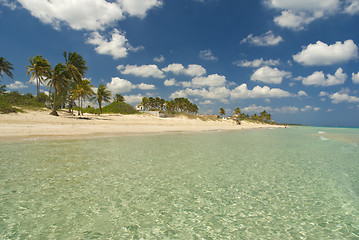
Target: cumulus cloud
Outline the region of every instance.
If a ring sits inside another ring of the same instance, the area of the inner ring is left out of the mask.
[[[320,97],[328,96],[330,94],[324,91],[321,91],[319,94]]]
[[[141,94],[137,94],[139,95],[126,95],[124,96],[125,100],[126,103],[131,104],[137,104],[141,102],[143,97]]]
[[[305,28],[308,24],[317,19],[322,17],[324,13],[320,12],[315,12],[314,14],[310,14],[303,12],[297,12],[290,10],[286,10],[281,12],[281,15],[278,16],[274,18],[274,22],[280,26],[283,27],[289,28],[293,30],[301,30]]]
[[[160,57],[154,57],[153,61],[154,60],[156,62],[161,63],[159,62],[164,62],[165,61],[165,57],[162,55],[158,56]]]
[[[274,18],[274,22],[280,26],[283,27],[289,28],[293,30],[301,30],[305,28],[309,24],[313,21],[317,19],[322,18],[339,11],[340,7],[340,0],[328,0],[324,1],[320,0],[304,0],[300,1],[292,0],[266,0],[267,5],[273,8],[281,10],[281,15]]]
[[[158,7],[162,6],[162,1],[160,0],[117,0],[122,9],[127,13],[132,16],[137,16],[141,18],[145,17],[148,10],[152,9],[150,8]]]
[[[298,96],[300,97],[304,96],[308,96],[308,94],[306,92],[301,90],[301,91],[298,92]]]
[[[290,114],[297,113],[299,110],[300,109],[294,106],[286,106],[275,108],[273,108],[269,106],[258,106],[254,104],[251,105],[242,109],[243,111],[244,112],[257,113],[261,112],[265,110],[268,112],[285,113],[292,113]]]
[[[140,66],[134,65],[129,65],[123,66],[125,65],[119,65],[117,68],[121,73],[126,75],[130,74],[135,76],[144,77],[163,78],[165,78],[165,76],[163,72],[159,69],[158,69],[157,65],[152,65],[144,65]]]
[[[352,74],[352,79],[353,83],[359,84],[359,71],[357,74],[353,73]]]
[[[304,112],[315,111],[316,112],[320,110],[320,108],[319,107],[315,107],[308,105],[304,106],[306,107],[301,108],[301,111]]]
[[[311,75],[302,79],[302,83],[305,85],[325,86],[330,86],[342,84],[346,81],[347,77],[347,75],[343,72],[342,68],[338,68],[334,75],[328,74],[327,74],[326,78],[322,71],[317,71],[315,72]]]
[[[137,85],[133,84],[129,81],[118,77],[113,77],[111,80],[111,82],[106,84],[107,88],[114,94],[119,93],[124,93],[132,91],[132,90],[137,88],[143,90],[153,90],[156,88],[155,85],[148,84],[142,83]]]
[[[329,96],[332,101],[332,103],[336,103],[334,104],[345,102],[354,103],[358,103],[359,101],[359,97],[353,96],[348,95],[350,94],[338,92],[333,94],[332,94]]]
[[[283,78],[287,78],[291,77],[291,73],[290,72],[282,71],[276,68],[272,68],[267,66],[264,66],[254,72],[251,77],[251,81],[260,81],[271,84],[279,84],[282,82]]]
[[[261,59],[257,59],[250,61],[246,60],[242,60],[234,62],[234,66],[235,65],[239,67],[254,67],[269,66],[275,66],[280,64],[280,61],[278,60],[268,59],[270,60],[263,60],[263,58],[259,58]]]
[[[123,79],[122,79],[118,77],[114,77],[110,80],[112,81],[106,85],[107,87],[113,94],[118,93],[122,93],[129,92],[137,87],[130,82],[130,81]]]
[[[218,59],[217,57],[213,55],[212,51],[209,49],[205,50],[200,51],[199,56],[200,59],[211,61],[217,61]]]
[[[290,93],[284,90],[277,88],[270,88],[267,86],[262,87],[258,86],[255,87],[251,90],[248,89],[247,84],[242,84],[231,91],[231,97],[232,99],[236,99],[261,98],[277,98],[290,97],[291,95]]]
[[[175,79],[173,78],[169,79],[168,79],[164,81],[164,85],[167,86],[176,86],[177,83]]]
[[[204,105],[210,105],[214,103],[210,100],[206,100],[204,101],[199,103],[199,104]]]
[[[15,81],[15,82],[5,86],[7,87],[5,88],[12,89],[10,90],[19,89],[25,88],[29,87],[22,82],[20,81]]]
[[[28,10],[32,15],[44,23],[50,24],[58,30],[64,24],[76,30],[102,30],[114,24],[118,21],[124,19],[127,15],[140,17],[142,18],[146,15],[147,11],[155,7],[159,7],[162,5],[162,1],[158,0],[119,0],[115,1],[97,0],[79,0],[75,1],[71,0],[53,0],[49,1],[37,0],[18,0],[17,2],[24,8]],[[14,9],[16,8],[15,3],[3,0],[1,0],[2,3]]]
[[[270,88],[266,86],[262,87],[258,86],[255,87],[251,90],[248,89],[246,84],[243,84],[233,89],[229,89],[223,86],[219,87],[209,87],[209,89],[201,88],[203,89],[194,89],[188,88],[177,91],[171,94],[170,98],[182,97],[195,96],[199,96],[206,99],[212,99],[225,100],[229,97],[232,99],[243,99],[266,98],[278,98],[289,97],[293,95],[288,92],[277,88]]]
[[[172,72],[172,73],[177,75],[179,74],[183,74],[188,75],[193,77],[197,76],[201,76],[205,74],[206,74],[206,68],[205,70],[202,66],[195,64],[190,64],[186,69],[182,64],[176,63],[172,63],[174,64],[169,64],[167,67],[162,69],[162,71],[167,72]]]
[[[138,88],[142,90],[152,90],[156,89],[155,85],[151,84],[149,84],[141,83],[137,85]]]
[[[196,77],[192,79],[192,84],[195,86],[202,86],[217,87],[222,86],[226,84],[226,80],[225,76],[222,76],[217,74],[213,74],[205,77]]]
[[[342,43],[339,41],[332,45],[328,45],[318,40],[315,44],[310,44],[306,47],[300,52],[293,56],[293,60],[303,65],[311,66],[316,65],[316,66],[323,65],[331,65],[339,63],[346,62],[350,60],[358,58],[358,48],[356,44],[351,40],[347,40]]]
[[[272,31],[269,31],[264,34],[260,36],[253,36],[253,34],[250,34],[240,42],[242,43],[240,44],[247,43],[258,46],[271,46],[279,44],[284,39],[280,36],[275,36]]]
[[[122,33],[116,29],[114,29],[111,33],[111,38],[112,39],[108,40],[103,36],[101,36],[99,32],[92,32],[88,37],[86,42],[93,45],[97,46],[94,50],[99,54],[109,55],[111,56],[115,59],[127,57],[128,51],[137,51],[141,49],[142,49],[142,47],[134,48],[129,44],[127,39],[126,38],[124,33]]]
[[[345,4],[344,12],[345,12],[351,15],[358,14],[359,12],[359,1],[357,0],[349,0],[347,1],[346,2],[346,6]]]

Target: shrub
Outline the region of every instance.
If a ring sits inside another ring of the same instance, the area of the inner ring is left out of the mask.
[[[111,113],[128,114],[134,114],[139,112],[130,105],[126,103],[122,102],[114,102],[102,108],[102,113]]]

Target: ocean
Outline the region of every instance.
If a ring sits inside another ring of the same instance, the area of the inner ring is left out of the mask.
[[[50,140],[28,139],[22,142],[0,144],[0,239],[359,239],[359,129],[300,127],[292,127],[284,129],[250,130],[226,132],[182,133],[72,140]]]

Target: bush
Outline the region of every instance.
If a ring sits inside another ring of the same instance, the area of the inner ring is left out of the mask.
[[[11,104],[7,101],[4,95],[0,95],[0,113],[8,113],[17,112],[17,109],[13,108],[12,108]]]
[[[139,112],[130,105],[126,103],[122,102],[114,102],[102,108],[102,113],[111,113],[128,114],[134,114]]]

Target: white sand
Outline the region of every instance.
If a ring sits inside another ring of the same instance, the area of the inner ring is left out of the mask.
[[[59,117],[49,115],[49,111],[29,111],[25,113],[0,114],[0,141],[14,141],[35,138],[78,138],[130,134],[145,134],[156,133],[179,132],[194,132],[224,130],[234,130],[260,128],[284,127],[273,125],[259,124],[242,121],[242,125],[237,125],[233,120],[211,120],[205,121],[198,119],[189,119],[184,117],[168,118],[161,118],[146,114],[127,115],[105,114],[100,116],[89,114],[83,116],[71,115],[64,111],[59,111]]]

